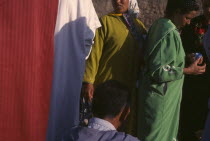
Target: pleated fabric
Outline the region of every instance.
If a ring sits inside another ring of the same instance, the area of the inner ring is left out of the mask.
[[[47,141],[60,141],[62,136],[66,129],[70,128],[73,126],[78,125],[79,121],[79,109],[80,95],[83,77],[85,66],[85,59],[88,55],[92,44],[96,29],[101,25],[99,21],[91,0],[60,0],[59,5],[56,25],[55,32],[55,53],[54,62],[53,85],[51,99],[50,113],[49,120],[47,136]]]
[[[49,103],[52,80],[54,32],[57,12],[58,4],[58,0],[0,0],[0,75],[0,141],[42,141],[46,140],[46,133],[49,110]]]

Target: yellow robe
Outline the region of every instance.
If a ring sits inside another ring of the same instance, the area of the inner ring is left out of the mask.
[[[131,99],[131,112],[130,117],[128,123],[126,127],[127,132],[131,134],[136,135],[136,93],[136,86],[138,71],[140,64],[140,47],[139,43],[133,36],[128,29],[121,15],[111,14],[104,16],[100,19],[102,27],[97,30],[93,47],[92,46],[92,51],[89,58],[86,62],[86,67],[84,77],[84,82],[93,83],[95,86],[107,80],[117,80],[125,85],[130,89],[132,94]],[[137,19],[134,20],[136,28],[141,35],[146,34],[146,30],[142,22]]]
[[[136,82],[137,78],[137,73],[139,66],[139,60],[140,48],[137,41],[135,40],[133,36],[129,31],[124,22],[121,15],[111,14],[103,16],[100,20],[102,27],[97,30],[93,47],[89,58],[86,62],[86,67],[84,77],[84,82],[92,83],[92,84],[96,85],[111,79],[116,80],[126,85],[131,89],[135,87]],[[146,33],[145,27],[140,21],[136,19],[135,22],[137,29],[142,32],[142,34]]]

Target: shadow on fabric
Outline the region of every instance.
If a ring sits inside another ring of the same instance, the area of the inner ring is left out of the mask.
[[[55,34],[55,50],[54,65],[53,84],[51,96],[51,103],[49,119],[48,123],[47,140],[50,141],[60,141],[61,137],[65,130],[70,128],[70,127],[78,125],[79,121],[79,110],[80,94],[82,83],[85,66],[85,56],[86,58],[85,49],[85,37],[88,30],[90,34],[94,35],[89,28],[86,23],[86,17],[81,17],[74,21],[65,24],[57,34]]]

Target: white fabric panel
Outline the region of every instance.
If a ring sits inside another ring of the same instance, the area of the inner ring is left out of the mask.
[[[91,0],[60,0],[59,2],[57,19],[56,23],[55,34],[54,64],[54,68],[52,90],[51,97],[50,114],[48,124],[47,141],[56,141],[61,140],[61,137],[65,130],[73,126],[78,125],[79,121],[79,111],[80,95],[82,83],[85,67],[85,59],[89,53],[95,33],[96,28],[100,27],[100,23],[96,14]]]

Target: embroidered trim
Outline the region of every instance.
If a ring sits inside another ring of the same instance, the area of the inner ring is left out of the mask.
[[[171,66],[167,65],[165,65],[164,67],[163,65],[163,70],[166,71],[170,71],[171,70]]]

